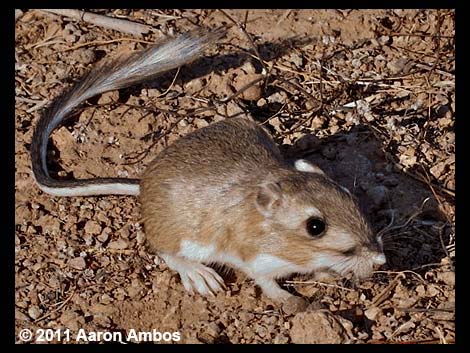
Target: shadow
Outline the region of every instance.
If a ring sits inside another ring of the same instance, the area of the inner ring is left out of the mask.
[[[213,72],[222,74],[227,70],[243,66],[247,61],[251,61],[257,72],[260,73],[262,69],[260,62],[252,57],[254,54],[252,47],[248,50],[239,47],[234,53],[221,55],[206,56],[196,59],[191,63],[180,68],[180,72],[175,83],[181,85],[198,78],[203,77]],[[257,46],[259,52],[262,60],[267,61],[271,61],[283,56],[297,48],[307,45],[316,41],[316,39],[308,37],[295,36],[276,42],[265,42]],[[119,100],[111,105],[118,106],[128,101],[131,96],[140,96],[143,87],[154,88],[164,91],[169,87],[174,79],[177,69],[165,72],[153,79],[119,90]],[[60,151],[55,147],[53,143],[49,140],[48,154],[52,158],[48,158],[48,167],[51,175],[58,180],[69,180],[74,179],[73,173],[66,173],[59,163],[60,155]],[[61,122],[61,126],[72,127],[77,123],[83,108],[78,108]],[[90,105],[97,105],[101,95],[97,95],[87,100]],[[96,50],[96,56],[101,59],[105,52],[101,50]],[[273,93],[273,88],[268,86],[268,91],[264,93]],[[265,113],[266,119],[271,113],[267,109]],[[234,46],[230,43],[224,43],[222,42],[218,45],[227,45]],[[72,79],[75,83],[81,80]],[[59,176],[60,172],[66,175]],[[219,96],[221,100],[225,96]],[[63,96],[68,92],[65,90]]]
[[[421,274],[429,270],[432,264],[438,264],[446,255],[443,244],[448,244],[449,236],[444,230],[446,219],[440,210],[438,202],[427,185],[394,168],[382,149],[382,144],[366,125],[359,125],[346,133],[339,133],[325,138],[319,139],[312,135],[306,135],[293,145],[282,145],[281,150],[287,159],[292,160],[304,158],[319,166],[326,174],[343,186],[347,187],[357,198],[362,209],[371,222],[373,229],[377,232],[389,226],[389,231],[385,231],[383,236],[384,248],[388,263],[380,269],[397,271],[404,270],[413,270]]]
[[[207,75],[213,72],[222,74],[227,70],[241,67],[245,62],[249,61],[254,65],[257,74],[262,72],[262,64],[256,59],[251,56],[255,54],[252,48],[248,49],[235,47],[234,53],[221,55],[206,56],[196,59],[192,63],[182,66],[176,82],[178,84],[184,84],[193,80]],[[307,45],[316,41],[315,38],[297,36],[274,42],[266,42],[256,45],[262,61],[271,61],[281,57],[289,53],[295,49]],[[140,95],[142,87],[155,88],[163,91],[169,87],[175,76],[177,68],[164,73],[152,80],[124,89],[120,90],[120,101],[126,102],[130,95]],[[228,45],[234,47],[231,43],[221,43],[220,45]]]

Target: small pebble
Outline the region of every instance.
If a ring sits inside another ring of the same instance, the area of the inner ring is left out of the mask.
[[[79,256],[79,257],[74,258],[69,261],[68,264],[71,267],[78,270],[81,270],[85,269],[86,265],[85,259],[84,258]]]

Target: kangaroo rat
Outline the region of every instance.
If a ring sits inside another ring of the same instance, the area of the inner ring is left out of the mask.
[[[374,266],[385,263],[381,242],[376,238],[352,195],[325,175],[319,168],[305,160],[297,160],[293,165],[284,160],[269,134],[254,122],[245,118],[233,118],[218,122],[182,137],[160,153],[144,172],[141,179],[103,178],[80,180],[55,180],[49,175],[46,162],[46,154],[49,135],[76,107],[86,100],[103,92],[123,88],[153,77],[157,74],[186,64],[201,56],[204,50],[222,35],[220,30],[190,32],[122,59],[99,66],[61,98],[57,100],[40,119],[36,127],[31,146],[32,169],[38,186],[47,193],[59,196],[80,196],[114,194],[140,195],[143,222],[149,249],[159,255],[169,267],[179,273],[183,285],[189,292],[198,292],[204,295],[214,293],[224,286],[223,280],[213,269],[203,264],[218,263],[240,269],[253,279],[270,298],[284,300],[293,296],[277,284],[276,279],[295,273],[321,273],[334,272],[340,275],[352,273],[359,278],[370,276]]]

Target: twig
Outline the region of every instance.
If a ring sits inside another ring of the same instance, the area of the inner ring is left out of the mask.
[[[233,23],[242,31],[250,43],[256,55],[257,59],[261,64],[263,68],[263,73],[265,76],[268,72],[268,70],[264,62],[261,57],[261,56],[257,47],[253,41],[250,35],[246,30],[246,25],[248,15],[248,11],[246,12],[245,23],[244,25],[242,25],[238,22],[225,11],[221,9],[218,10],[221,12]]]
[[[34,321],[34,323],[37,323],[47,318],[54,313],[57,312],[63,308],[73,297],[76,293],[76,288],[74,288],[72,294],[56,308],[39,318]]]
[[[419,313],[423,312],[430,313],[447,312],[451,313],[455,312],[455,308],[451,309],[441,308],[407,308],[395,307],[395,309],[404,312],[414,312]]]
[[[411,271],[413,271],[420,270],[429,267],[439,267],[450,266],[450,264],[433,263],[429,263],[427,264],[422,265],[412,268]]]
[[[121,19],[113,18],[97,14],[86,12],[80,10],[68,9],[41,9],[40,11],[52,13],[63,16],[72,18],[80,21],[84,21],[99,26],[138,36],[152,32],[153,28],[149,26]]]
[[[279,26],[281,22],[282,22],[286,19],[287,19],[290,14],[292,11],[292,9],[288,9],[290,10],[286,10],[279,20],[278,19],[277,25]]]
[[[419,37],[423,37],[442,38],[456,38],[453,36],[449,36],[443,35],[437,34],[439,35],[431,34],[419,34],[401,33],[393,33],[389,34],[386,35],[390,36],[402,36]]]
[[[446,340],[442,331],[439,326],[436,326],[435,329],[437,331],[440,341],[441,344],[448,344],[447,340]]]
[[[433,344],[442,343],[441,339],[437,339],[432,338],[432,339],[412,340],[408,341],[404,341],[384,340],[370,340],[366,342],[369,344]],[[456,341],[452,340],[447,340],[447,343],[453,343]]]
[[[373,299],[372,304],[373,306],[377,306],[387,299],[391,292],[400,281],[401,279],[405,277],[403,273],[398,273],[397,275],[387,287],[383,290]]]
[[[441,199],[437,194],[433,186],[432,181],[427,171],[423,166],[424,165],[420,164],[419,165],[422,169],[424,174],[424,178],[423,182],[425,182],[428,186],[433,194],[446,218],[447,218],[449,224],[452,224],[452,221],[450,217],[445,211],[445,209]],[[441,190],[447,191],[447,189],[441,187],[440,190],[443,189]],[[455,197],[455,192],[453,196]]]
[[[298,284],[314,284],[328,287],[332,287],[348,291],[355,292],[355,290],[353,289],[348,288],[333,284],[325,283],[317,281],[297,281],[287,280],[289,281],[285,281],[285,283],[291,286],[294,286]]]
[[[168,20],[179,19],[183,19],[186,17],[178,16],[163,14],[152,10],[151,15],[158,17],[161,17],[166,19]]]
[[[147,147],[143,150],[139,152],[135,152],[125,157],[127,159],[134,159],[133,161],[121,163],[124,165],[132,165],[140,162],[147,156],[150,151],[160,140],[171,132],[177,126],[179,122],[185,119],[208,110],[212,110],[215,108],[210,106],[208,107],[195,108],[191,113],[185,114],[179,114],[175,112],[169,111],[164,112],[161,110],[164,113],[173,114],[177,116],[177,120],[173,122],[169,128],[164,132],[157,137],[155,141],[154,141]],[[153,131],[151,134],[155,134]]]
[[[425,284],[427,283],[425,279],[420,275],[412,270],[394,271],[386,271],[376,270],[378,271],[374,271],[374,274],[378,273],[389,274],[400,274],[405,278],[407,273],[409,273],[413,275],[418,278],[421,282]]]
[[[393,331],[390,337],[391,340],[393,338],[411,323],[413,326],[413,322],[411,319],[402,324],[396,329]]]
[[[34,104],[37,104],[43,101],[43,100],[38,99],[34,99],[22,97],[17,97],[14,99],[18,102]]]
[[[284,103],[280,109],[275,113],[268,118],[262,123],[260,124],[263,125],[265,124],[279,115],[280,115],[283,110],[288,103],[287,101],[286,103]]]
[[[46,105],[48,104],[48,100],[46,99],[38,103],[34,106],[25,111],[28,113],[31,113],[38,110],[42,108]]]
[[[16,97],[16,101],[19,102],[30,104],[36,104],[25,112],[30,113],[40,109],[46,105],[47,105],[48,101],[47,99],[41,100],[35,100],[22,97]]]
[[[256,84],[261,81],[265,79],[265,76],[261,76],[263,77],[259,77],[252,81],[246,84],[234,93],[228,97],[219,100],[219,103],[226,103],[233,99],[243,92]]]
[[[46,41],[41,41],[43,42],[32,44],[34,45],[27,46],[28,50],[30,48],[38,48],[42,47],[47,46],[58,44],[66,44],[66,42],[62,40],[48,40]]]
[[[138,43],[150,44],[154,44],[154,42],[150,41],[142,40],[131,38],[120,38],[116,39],[103,41],[98,40],[84,43],[81,43],[71,47],[64,49],[64,51],[69,51],[77,49],[82,47],[89,46],[94,46],[110,44],[112,43],[124,41],[130,41]]]
[[[364,101],[373,106],[376,105],[380,104],[384,99],[383,94],[379,93],[378,94],[374,94],[367,97],[344,104],[336,109],[334,110],[346,110],[346,111],[355,109],[358,105],[358,103]]]
[[[436,52],[437,59],[433,62],[432,67],[429,71],[427,76],[427,80],[428,82],[432,74],[435,70],[438,62],[440,61],[440,57],[442,49],[442,46],[440,42],[440,34],[441,26],[443,22],[443,17],[442,17],[440,12],[438,10],[438,18],[436,26],[436,32],[439,34],[432,38],[435,40],[436,46],[436,47],[434,51]]]
[[[286,84],[290,85],[301,92],[306,96],[307,96],[309,100],[313,103],[314,102],[319,100],[316,98],[310,93],[300,85],[291,81],[291,79],[284,79],[280,77],[277,77],[276,80]],[[278,87],[284,90],[286,89],[276,84],[272,84],[272,86]]]
[[[434,65],[430,67],[426,65],[418,63],[415,64],[416,67],[430,71],[434,70],[436,72],[442,75],[447,76],[453,78],[455,78],[455,75],[451,73],[439,69],[435,69],[435,65]],[[435,64],[437,61],[434,63]]]
[[[174,77],[169,87],[162,93],[155,98],[160,98],[164,96],[170,91],[174,84],[177,78],[180,71],[180,67],[178,67],[177,72],[176,72]]]

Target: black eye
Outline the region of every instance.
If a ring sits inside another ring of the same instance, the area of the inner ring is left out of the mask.
[[[310,218],[307,222],[307,229],[308,233],[312,236],[317,237],[323,234],[326,228],[326,225],[324,221],[318,218]]]

